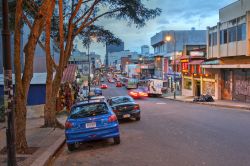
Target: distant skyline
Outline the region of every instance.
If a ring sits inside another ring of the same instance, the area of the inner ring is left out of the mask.
[[[140,53],[142,45],[150,45],[150,52],[153,53],[153,49],[150,44],[150,38],[157,33],[163,30],[189,30],[193,27],[197,30],[206,30],[206,26],[215,26],[219,20],[219,9],[224,7],[238,0],[211,0],[207,1],[203,0],[192,0],[190,4],[190,0],[174,0],[176,1],[168,0],[141,0],[147,7],[154,8],[158,7],[162,9],[161,15],[155,19],[148,22],[145,27],[138,29],[133,25],[128,26],[126,22],[113,19],[109,20],[105,19],[98,21],[98,24],[103,26],[107,29],[111,31],[116,35],[122,39],[125,44],[125,50],[135,51]],[[105,54],[105,45],[93,43],[90,48],[90,51],[99,54],[104,58]],[[82,51],[87,51],[79,43],[78,48]]]

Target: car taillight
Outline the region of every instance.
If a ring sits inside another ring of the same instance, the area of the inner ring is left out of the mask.
[[[72,123],[67,121],[66,120],[65,127],[67,129],[69,129],[73,127]]]
[[[141,92],[138,94],[143,97],[147,97],[149,95],[147,93]]]
[[[139,105],[135,105],[133,109],[134,110],[139,110],[140,109]]]
[[[116,115],[111,115],[108,120],[108,122],[112,122],[117,121],[117,119]]]
[[[135,92],[130,92],[130,95],[134,96],[138,96],[139,95]]]

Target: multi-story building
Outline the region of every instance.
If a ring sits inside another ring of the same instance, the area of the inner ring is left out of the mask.
[[[145,45],[141,46],[141,54],[144,55],[149,55],[150,51],[150,49],[148,45]]]
[[[123,51],[108,53],[108,65],[111,66],[121,65],[121,61],[122,57],[127,57],[131,60],[137,59],[139,58],[139,54],[136,52],[132,52],[128,50],[125,50]]]
[[[109,56],[107,56],[111,53],[115,52],[119,52],[124,51],[124,42],[121,42],[121,43],[117,45],[115,44],[106,44],[106,50],[105,61],[105,65],[107,66],[111,65],[109,63]]]
[[[46,65],[46,55],[44,46],[45,38],[45,34],[43,33],[40,38],[40,41],[36,46],[34,58],[33,71],[35,73],[45,73],[47,72]],[[21,66],[23,70],[24,65],[24,61],[25,61],[23,49],[24,49],[25,45],[28,41],[29,33],[30,31],[26,24],[24,25],[21,32],[21,37],[20,41],[21,49],[20,53],[21,57]],[[51,52],[52,56],[56,63],[60,62],[59,61],[59,52],[60,52],[57,46],[51,38]],[[11,34],[11,50],[12,66],[14,66],[14,34],[12,32]],[[0,34],[0,74],[4,73],[3,72],[2,49],[2,37]],[[14,71],[14,67],[13,68],[13,73]]]
[[[101,56],[99,55],[94,52],[90,52],[89,57],[90,63],[88,60],[88,54],[86,52],[82,52],[80,51],[76,48],[74,48],[72,52],[72,56],[70,56],[68,63],[71,64],[77,64],[78,71],[83,75],[88,75],[89,73],[89,64],[90,66],[90,73],[92,74],[94,70],[101,67]]]
[[[183,53],[185,54],[179,58],[181,59],[178,59],[177,67],[177,71],[180,71],[182,74],[182,88],[181,88],[183,97],[184,96],[200,96],[202,93],[203,86],[206,84],[208,77],[204,72],[201,67],[201,64],[205,61],[206,57],[206,53],[207,49],[206,50],[206,45],[185,45]]]
[[[174,66],[179,63],[175,62],[178,59],[183,55],[183,50],[185,45],[205,45],[206,43],[206,30],[196,30],[193,28],[190,30],[172,30],[162,31],[151,37],[151,44],[154,49],[155,63],[156,66],[154,76],[158,78],[164,79],[169,81],[169,86],[172,86],[173,81],[174,83],[174,77],[176,83],[178,87],[182,85],[181,80],[181,73],[173,70],[178,68]]]
[[[250,102],[250,0],[239,0],[219,10],[219,21],[216,26],[212,27],[208,27],[208,42],[207,58],[211,61],[204,62],[202,66],[210,75],[210,80],[207,84],[203,89],[203,93],[210,92],[214,92],[215,99],[232,100],[236,100],[246,102]]]

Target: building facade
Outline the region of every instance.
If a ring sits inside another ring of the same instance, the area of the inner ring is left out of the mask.
[[[174,30],[162,31],[158,33],[151,38],[151,44],[154,49],[154,54],[156,62],[155,63],[157,64],[155,68],[155,77],[160,78],[161,78],[168,81],[168,85],[172,92],[174,87],[173,83],[175,82],[177,87],[181,92],[182,82],[180,66],[178,71],[178,64],[181,57],[185,54],[184,51],[185,45],[206,45],[206,30],[196,30],[193,28],[190,30]]]
[[[119,52],[124,51],[124,42],[122,42],[118,45],[114,44],[106,44],[106,48],[105,61],[105,65],[108,66],[109,66],[109,56],[107,56],[111,53],[115,52]]]
[[[141,54],[144,55],[149,55],[150,53],[150,49],[148,45],[145,45],[141,46]]]
[[[182,88],[181,88],[183,97],[184,96],[199,96],[203,94],[203,87],[206,86],[210,75],[206,74],[204,70],[202,70],[201,65],[205,60],[206,58],[206,54],[207,48],[206,50],[206,45],[186,45],[184,48],[184,55],[179,58],[177,65],[177,70],[181,72],[182,74]],[[214,96],[214,90],[213,92],[209,93],[210,95]]]
[[[203,63],[202,67],[206,69],[210,73],[208,74],[214,75],[213,82],[214,80],[214,84],[208,88],[215,88],[215,95],[216,99],[230,100],[234,100],[246,102],[250,102],[250,0],[239,0],[219,10],[219,22],[216,26],[212,27],[208,27],[208,38],[207,42],[208,48],[207,53],[209,61]],[[204,89],[204,91],[209,91],[209,89]]]

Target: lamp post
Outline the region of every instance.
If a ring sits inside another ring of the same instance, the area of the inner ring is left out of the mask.
[[[16,154],[15,139],[14,118],[14,111],[13,94],[12,75],[11,56],[10,39],[10,35],[8,19],[9,19],[8,12],[9,14],[8,7],[8,0],[2,0],[2,15],[3,25],[2,36],[3,52],[3,56],[4,76],[4,99],[5,111],[7,114],[8,119],[7,120],[6,136],[7,148],[7,158],[8,166],[15,166],[16,164]]]
[[[90,68],[90,53],[89,52],[90,44],[89,42],[87,46],[88,56],[88,69],[89,67],[88,74],[88,103],[90,99],[90,84],[91,86],[90,80],[91,82],[90,73],[91,73]]]
[[[140,79],[141,81],[142,74],[142,70],[141,65],[142,67],[142,62],[143,58],[141,57],[139,58],[140,68]]]
[[[174,65],[173,63],[174,67],[174,99],[176,99],[176,69],[177,71],[176,64],[176,40],[175,31],[173,31],[173,35],[171,36],[172,35],[167,35],[165,38],[166,41],[168,42],[173,41],[174,43],[174,56],[173,61],[174,59]]]
[[[89,52],[90,48],[90,45],[92,41],[96,41],[97,39],[97,37],[95,35],[94,33],[94,35],[90,35],[89,38],[88,45],[87,43],[88,58],[88,63],[89,67],[88,74],[88,102],[90,99],[90,90],[91,82],[90,84],[91,79],[90,75],[91,73],[91,69],[90,54],[90,50]]]

